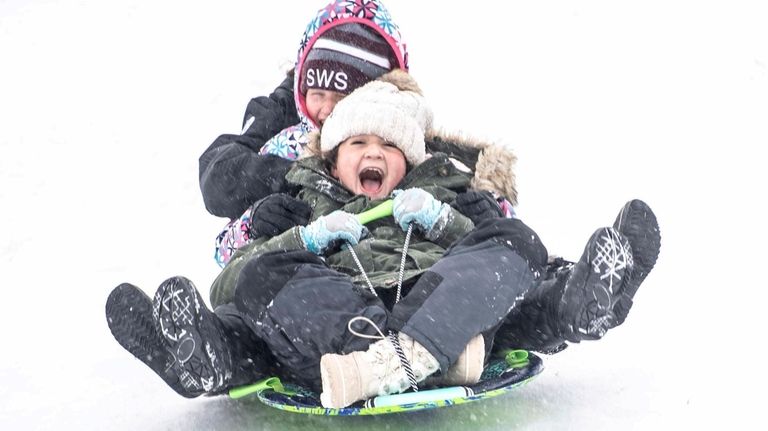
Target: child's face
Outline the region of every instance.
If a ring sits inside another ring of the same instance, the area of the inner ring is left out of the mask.
[[[404,177],[406,173],[406,160],[404,154],[394,144],[390,143],[375,135],[360,135],[351,137],[340,144],[335,166],[332,171],[332,175],[336,178],[348,189],[357,195],[365,195],[372,199],[387,198]]]
[[[321,127],[325,120],[330,114],[337,103],[347,95],[343,93],[328,90],[316,89],[308,89],[305,100],[306,108],[310,118],[314,121],[317,126]]]

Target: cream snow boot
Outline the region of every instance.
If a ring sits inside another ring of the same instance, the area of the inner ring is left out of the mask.
[[[321,404],[327,408],[339,408],[348,406],[358,401],[381,395],[400,393],[410,387],[409,379],[392,342],[389,337],[370,345],[367,351],[353,352],[347,355],[329,354],[323,355],[320,361],[322,385]],[[410,365],[416,381],[421,382],[439,369],[438,361],[420,344],[404,333],[398,333],[399,343]]]

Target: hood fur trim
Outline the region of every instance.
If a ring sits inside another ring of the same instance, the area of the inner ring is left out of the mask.
[[[308,141],[306,146],[299,156],[299,159],[301,159],[313,156],[319,156],[322,154],[320,142],[320,136],[321,136],[319,131],[311,131],[307,136]]]
[[[516,185],[516,178],[514,169],[517,159],[516,155],[509,149],[500,146],[490,145],[481,151],[475,170],[475,175],[471,183],[473,188],[495,192],[500,195],[506,197],[513,206],[517,206],[518,200]]]
[[[432,131],[426,138],[428,150],[446,152],[451,158],[459,161],[475,172],[471,184],[474,189],[489,191],[504,197],[515,207],[518,202],[518,195],[516,186],[515,166],[518,158],[510,148],[485,141],[458,133],[448,133],[444,131]]]
[[[401,69],[395,69],[382,75],[375,80],[385,82],[395,85],[400,91],[408,91],[413,92],[423,97],[423,92],[413,77],[407,72]]]

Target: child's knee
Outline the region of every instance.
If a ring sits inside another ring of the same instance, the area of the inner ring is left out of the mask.
[[[451,248],[447,254],[458,254],[464,249],[472,249],[481,244],[500,244],[510,249],[527,261],[534,271],[542,271],[546,267],[548,252],[537,234],[521,220],[497,218],[483,221],[476,228],[455,244]]]
[[[310,264],[325,265],[323,261],[317,256],[304,250],[298,250],[296,251],[279,251],[269,252],[250,259],[243,267],[238,277],[236,290],[258,288],[261,286],[268,288],[273,288],[285,285],[295,274],[302,265]]]

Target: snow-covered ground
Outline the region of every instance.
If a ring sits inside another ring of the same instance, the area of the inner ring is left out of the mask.
[[[219,133],[237,133],[248,98],[271,91],[291,63],[304,25],[323,0],[279,2],[233,1],[221,2],[116,0],[44,1],[4,0],[0,2],[0,287],[0,429],[222,429],[401,429],[408,426],[443,429],[609,430],[708,426],[763,429],[765,306],[765,148],[768,144],[768,14],[761,1],[648,1],[442,2],[385,1],[409,45],[412,68],[443,126],[511,145],[519,155],[520,215],[537,230],[552,252],[576,260],[593,229],[611,223],[622,204],[634,196],[645,200],[656,210],[664,238],[659,263],[638,294],[630,319],[599,342],[576,345],[546,361],[546,373],[515,393],[489,402],[416,414],[370,418],[318,418],[282,413],[251,400],[181,399],[111,338],[102,309],[110,289],[127,280],[151,293],[167,276],[190,276],[204,292],[219,271],[212,258],[214,236],[225,221],[205,212],[197,184],[197,157]]]

